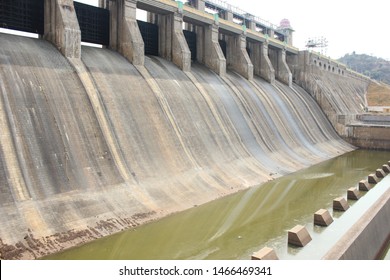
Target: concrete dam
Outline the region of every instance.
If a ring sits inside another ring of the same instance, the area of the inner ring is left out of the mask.
[[[190,52],[178,61],[173,54],[178,53],[173,47],[168,54],[150,55],[138,50],[136,38],[141,39],[134,17],[127,13],[138,6],[146,9],[154,3],[156,7],[149,12],[155,15],[166,6],[185,15],[182,7],[173,1],[117,1],[116,11],[122,11],[124,17],[119,19],[128,29],[123,37],[118,32],[117,47],[98,48],[82,46],[73,1],[45,1],[45,40],[0,33],[0,208],[0,259],[34,259],[151,221],[271,180],[356,149],[359,145],[363,147],[383,142],[380,137],[386,138],[389,132],[387,125],[368,126],[356,116],[364,113],[364,96],[371,81],[322,56],[306,52],[293,53],[293,47],[285,47],[274,39],[258,44],[270,52],[259,56],[261,63],[255,63],[255,50],[240,65],[225,56],[211,33],[209,38],[218,51],[218,63],[210,66],[205,47],[201,58],[191,61]],[[362,130],[377,129],[381,131],[372,140],[357,133]],[[241,41],[227,39],[228,44],[239,45]],[[247,45],[257,45],[253,39]]]

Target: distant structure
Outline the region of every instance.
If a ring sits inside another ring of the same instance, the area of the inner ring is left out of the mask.
[[[309,38],[306,43],[306,45],[305,45],[308,50],[313,50],[318,49],[318,50],[321,54],[326,55],[328,44],[328,42],[326,38],[322,37],[316,37],[314,38]]]
[[[293,36],[292,35],[295,30],[291,27],[290,21],[288,19],[284,18],[285,19],[282,19],[278,28],[278,30],[282,32],[285,36],[285,40],[288,45],[293,45],[293,41],[292,40]]]
[[[280,29],[292,29],[291,26],[290,21],[287,19],[282,19],[280,23]]]

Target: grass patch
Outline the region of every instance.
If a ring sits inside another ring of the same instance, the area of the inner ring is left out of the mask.
[[[390,106],[390,86],[382,83],[370,83],[369,88],[368,86],[367,96],[366,94],[368,106]]]

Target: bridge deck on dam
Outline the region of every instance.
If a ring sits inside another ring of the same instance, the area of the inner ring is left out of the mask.
[[[196,62],[191,72],[183,72],[172,63],[159,57],[146,57],[145,66],[134,66],[118,53],[108,49],[82,47],[82,59],[72,58],[66,59],[54,46],[43,40],[0,34],[0,182],[1,202],[0,233],[2,258],[34,258],[164,216],[273,179],[355,149],[337,135],[327,118],[313,98],[296,84],[291,88],[278,82],[273,85],[257,77],[250,81],[230,70],[224,78]]]

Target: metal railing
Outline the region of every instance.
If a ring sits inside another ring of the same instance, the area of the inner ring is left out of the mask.
[[[220,8],[231,12],[235,14],[241,15],[244,19],[249,19],[254,21],[254,22],[269,28],[276,30],[278,29],[278,26],[272,23],[257,16],[255,16],[245,11],[222,0],[206,0],[205,2],[213,5]]]

